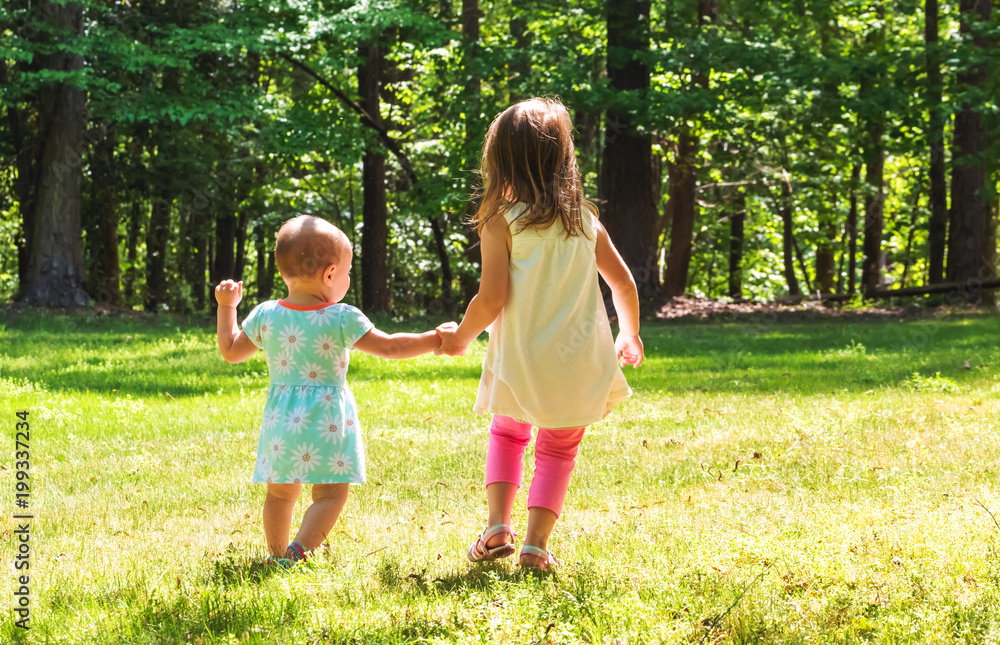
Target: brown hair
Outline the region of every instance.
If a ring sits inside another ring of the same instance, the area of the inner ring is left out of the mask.
[[[492,121],[484,142],[481,169],[484,185],[478,210],[469,220],[480,233],[488,222],[505,213],[518,202],[525,202],[529,208],[518,219],[521,230],[528,227],[546,228],[559,218],[569,236],[582,232],[581,209],[586,206],[596,213],[596,207],[584,197],[572,137],[572,126],[567,109],[558,99],[532,98],[509,107]]]
[[[350,248],[350,243],[342,231],[325,220],[307,215],[302,215],[286,221],[279,230],[274,251],[276,263],[283,278],[294,278],[313,277],[318,272],[338,262],[345,248]]]

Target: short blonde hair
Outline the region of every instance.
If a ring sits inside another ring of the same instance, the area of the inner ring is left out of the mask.
[[[350,249],[350,242],[341,230],[327,221],[313,216],[301,215],[285,222],[279,230],[274,251],[276,263],[279,271],[284,278],[307,278],[315,276],[319,272],[340,261],[345,249]]]

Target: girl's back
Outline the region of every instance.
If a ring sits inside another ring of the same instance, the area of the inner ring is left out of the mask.
[[[510,276],[507,300],[499,317],[493,324],[475,411],[490,411],[546,428],[580,427],[602,419],[614,405],[632,394],[618,365],[614,342],[599,288],[596,258],[596,218],[586,209],[581,215],[581,232],[569,236],[559,218],[548,227],[522,227],[517,220],[529,210],[520,202],[504,214],[511,235]]]

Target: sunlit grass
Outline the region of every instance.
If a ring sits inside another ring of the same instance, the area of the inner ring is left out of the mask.
[[[0,453],[1,484],[12,491],[14,410],[31,410],[33,476],[32,642],[95,643],[536,642],[964,642],[1000,642],[1000,533],[986,509],[1000,511],[997,477],[1000,437],[999,320],[987,317],[915,321],[645,326],[648,364],[626,373],[637,395],[586,436],[566,508],[550,545],[563,564],[555,578],[527,577],[508,564],[474,568],[464,561],[464,549],[485,521],[482,474],[486,423],[470,411],[485,345],[459,360],[424,357],[400,363],[355,354],[349,379],[359,403],[369,460],[369,482],[354,489],[345,514],[313,566],[297,572],[276,572],[262,564],[261,487],[249,484],[267,373],[260,357],[234,367],[218,358],[211,326],[7,313],[0,316],[0,420],[7,424],[8,448]],[[0,642],[23,638],[6,613]],[[0,591],[12,606],[14,572],[11,565]],[[1,539],[8,554],[15,548],[9,519]],[[514,517],[523,531],[523,508]]]

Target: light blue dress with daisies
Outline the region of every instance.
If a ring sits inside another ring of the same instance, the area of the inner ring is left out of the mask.
[[[296,306],[279,299],[259,304],[244,321],[243,330],[252,342],[265,353],[270,380],[259,439],[256,465],[252,478],[254,483],[360,483],[365,481],[365,456],[356,404],[346,382],[350,348],[374,326],[357,308],[344,304],[329,304],[310,307]]]

